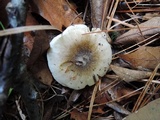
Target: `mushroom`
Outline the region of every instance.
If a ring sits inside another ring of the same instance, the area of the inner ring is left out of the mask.
[[[101,32],[99,28],[95,29],[90,32],[89,28],[85,25],[81,24],[77,24],[79,25],[74,25],[70,26],[61,34],[53,38],[53,39],[50,43],[50,47],[47,53],[48,66],[55,80],[62,85],[76,90],[83,89],[86,85],[91,86],[95,84],[99,79],[99,77],[103,77],[106,73],[108,69],[111,62],[112,57],[112,53],[110,44],[106,41],[109,36],[105,33]]]

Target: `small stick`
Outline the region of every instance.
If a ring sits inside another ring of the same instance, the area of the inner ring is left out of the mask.
[[[91,118],[92,111],[93,107],[93,105],[95,98],[98,88],[98,87],[100,83],[99,81],[101,80],[99,80],[94,87],[91,99],[89,109],[88,116],[87,120],[90,120]]]

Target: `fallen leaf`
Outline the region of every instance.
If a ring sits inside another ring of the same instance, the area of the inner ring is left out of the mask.
[[[41,57],[43,53],[44,55],[44,51],[45,53],[49,47],[49,37],[48,39],[47,35],[45,31],[37,31],[33,33],[35,34],[33,36],[34,40],[34,43],[32,51],[29,59],[30,59],[28,63],[28,65],[32,65],[36,60],[37,62],[37,59],[40,55]]]
[[[54,26],[60,30],[62,30],[63,27],[67,27],[72,24],[78,24],[83,23],[82,19],[77,15],[75,11],[70,8],[70,6],[66,0],[34,0],[30,2],[30,3],[32,7],[32,11],[33,11],[38,14],[39,14],[43,17],[50,22],[50,24]]]
[[[34,38],[31,33],[32,32],[25,32],[24,34],[24,38],[23,39],[24,45],[26,48],[25,54],[26,53],[29,57],[32,50],[34,42]],[[26,22],[26,26],[34,25],[38,25],[38,20],[37,22],[33,16],[32,16],[31,12],[28,12],[27,15]]]
[[[71,111],[71,118],[69,119],[80,120],[87,120],[88,113],[86,112],[79,112],[79,111],[75,109]]]
[[[104,114],[105,113],[104,108],[106,106],[102,105],[104,106],[99,106],[96,108],[97,107],[93,108],[92,114]]]
[[[112,100],[117,100],[115,101],[119,102],[123,99],[118,99],[121,97],[127,95],[127,96],[123,98],[124,99],[122,100],[127,99],[135,95],[139,94],[139,92],[133,93],[135,94],[129,94],[135,90],[127,87],[126,87],[121,83],[120,83],[115,86],[109,89],[108,88],[108,93],[110,96]]]
[[[98,95],[95,99],[95,103],[103,103],[107,102],[111,99],[110,96],[109,96],[107,91],[103,93],[104,94]]]
[[[28,32],[24,34],[23,43],[24,41],[24,47],[27,49],[24,51],[27,56],[30,56],[30,54],[32,50],[34,42],[34,40],[33,36],[31,36],[30,32]]]
[[[158,64],[159,62],[160,64],[160,47],[138,47],[140,48],[136,51],[132,53],[123,55],[119,55],[119,57],[126,61],[134,67],[140,69],[154,69]]]
[[[39,57],[32,65],[29,69],[35,78],[44,84],[48,85],[52,85],[51,84],[53,80],[53,78],[48,68],[47,62],[43,56]]]
[[[81,90],[73,90],[70,96],[68,101],[67,102],[67,108],[69,108],[73,103],[77,101],[80,96],[82,92]]]
[[[143,23],[139,24],[139,26],[140,30],[138,28],[138,27],[134,29],[132,29],[118,37],[114,43],[115,44],[127,45],[136,43],[141,41],[147,38],[147,36],[154,35],[152,34],[159,33],[160,29],[160,24],[159,20],[160,22],[160,17],[153,17],[153,18]],[[141,33],[140,31],[141,30]]]
[[[30,11],[27,13],[26,24],[26,26],[33,25],[38,25],[39,24],[37,20],[33,17]]]
[[[51,85],[51,83],[53,79],[53,78],[48,68],[47,61],[45,59],[44,55],[43,55],[47,50],[49,47],[49,40],[46,33],[44,32],[46,31],[36,31],[34,37],[34,43],[33,48],[30,55],[27,65],[29,69],[35,77],[43,83],[49,85]]]
[[[145,106],[141,108],[137,111],[136,112],[131,114],[125,118],[123,119],[128,120],[159,120],[160,116],[159,112],[160,114],[160,98],[158,99],[157,99],[151,102]]]
[[[137,70],[133,70],[126,68],[121,67],[113,65],[110,66],[113,71],[118,75],[120,79],[126,81],[127,82],[136,81],[146,78],[151,77],[149,76],[153,73],[151,72],[149,72]]]
[[[111,103],[107,103],[106,105],[111,108],[120,113],[126,115],[130,114],[130,112],[120,105],[118,103],[114,102],[109,102]]]
[[[101,86],[100,84],[101,88],[101,90],[103,90],[98,92],[96,97],[95,99],[95,103],[99,104],[109,102],[107,101],[115,100],[125,95],[129,94],[129,95],[122,99],[126,99],[135,95],[139,93],[138,92],[135,94],[130,94],[132,92],[134,91],[133,89],[126,87],[120,82],[121,83],[117,83],[117,82],[113,85],[108,86],[108,85],[112,83],[110,79],[103,78],[102,81]],[[106,86],[110,87],[108,88],[106,88]],[[121,100],[117,100],[118,102]],[[104,89],[105,87],[105,90],[102,89]]]
[[[123,119],[122,114],[119,113],[115,111],[113,113],[115,120],[122,120]]]
[[[101,91],[98,92],[97,95],[95,99],[95,103],[100,104],[101,103],[105,103],[111,100],[111,98],[109,94],[108,95],[108,90],[105,90],[105,92],[104,90],[102,94]],[[104,78],[101,80],[100,90],[101,88],[102,91],[105,87],[106,89],[106,86],[112,82],[112,80]]]

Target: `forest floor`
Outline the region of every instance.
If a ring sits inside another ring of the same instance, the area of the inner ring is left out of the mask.
[[[10,0],[0,0],[0,74],[0,119],[5,120],[79,120],[121,120],[125,118],[127,120],[159,120],[160,104],[160,72],[159,68],[160,64],[160,32],[160,5],[158,0],[73,0],[28,0],[25,4],[25,0]],[[112,61],[108,71],[103,77],[101,76],[96,84],[92,86],[87,86],[81,90],[75,90],[62,86],[54,79],[48,67],[46,54],[50,46],[50,42],[53,38],[62,33],[65,29],[74,24],[86,24],[90,29],[95,28],[100,28],[102,33],[103,31],[111,37],[107,39],[110,44],[112,49]]]

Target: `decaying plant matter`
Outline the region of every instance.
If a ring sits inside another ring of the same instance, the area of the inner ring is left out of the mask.
[[[0,0],[0,66],[0,119],[4,120],[8,119],[55,120],[68,120],[72,119],[79,120],[90,120],[113,119],[118,120],[125,119],[137,119],[134,112],[138,111],[139,119],[159,119],[159,105],[160,77],[159,68],[160,54],[159,30],[160,26],[159,21],[160,17],[159,10],[160,5],[158,0],[96,0],[6,0]],[[150,114],[145,115],[148,109]]]

